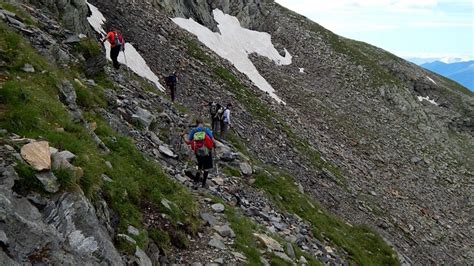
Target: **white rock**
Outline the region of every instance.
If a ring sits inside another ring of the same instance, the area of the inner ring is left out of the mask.
[[[159,147],[159,151],[160,153],[165,155],[166,156],[173,158],[177,158],[178,156],[166,145],[160,145]]]
[[[21,149],[21,154],[22,158],[36,170],[40,171],[43,170],[47,170],[51,169],[51,160],[49,148],[49,143],[46,141],[37,141],[39,142],[34,142],[24,145]]]
[[[263,234],[254,233],[254,236],[263,244],[269,249],[273,251],[282,252],[284,252],[283,248],[279,242],[268,236]]]
[[[140,233],[138,229],[130,225],[129,225],[127,229],[127,232],[132,235],[138,236]]]
[[[224,211],[225,209],[224,205],[220,203],[215,203],[217,204],[213,204],[211,207],[214,211],[219,213]]]

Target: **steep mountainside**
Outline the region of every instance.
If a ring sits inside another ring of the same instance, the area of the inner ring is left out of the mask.
[[[424,68],[451,79],[459,83],[472,91],[474,90],[474,61],[470,61],[453,63],[448,64],[440,61],[434,61],[436,62],[427,63],[420,65]]]
[[[474,148],[474,93],[453,82],[370,45],[337,36],[313,22],[282,7],[270,0],[206,1],[131,0],[90,1],[106,18],[106,27],[117,26],[159,78],[178,69],[178,103],[173,104],[153,85],[125,70],[113,71],[108,64],[103,73],[104,55],[95,44],[97,36],[86,26],[86,16],[91,15],[84,0],[69,1],[26,1],[30,5],[1,5],[14,13],[2,12],[0,47],[0,107],[2,134],[2,204],[0,240],[2,244],[1,261],[75,263],[81,258],[87,263],[142,264],[209,262],[253,265],[270,263],[387,265],[394,264],[468,264],[474,260],[472,223]],[[214,31],[220,29],[211,12],[216,8],[236,17],[245,28],[270,34],[272,43],[283,58],[286,49],[292,57],[291,64],[279,65],[265,57],[250,53],[249,58],[285,104],[281,104],[262,91],[244,74],[170,19],[176,17],[191,18]],[[187,175],[193,157],[180,141],[180,133],[186,130],[192,117],[208,113],[202,104],[212,99],[233,103],[233,130],[217,151],[219,166],[208,189],[193,191]],[[62,162],[52,173],[60,183],[45,192],[38,173],[26,164],[18,152],[32,139],[49,141],[56,149],[75,153],[74,165],[63,171]],[[398,254],[398,262],[386,243],[390,243]],[[24,206],[25,212],[15,212],[17,206]],[[17,237],[24,224],[29,228]],[[24,243],[27,235],[37,236]],[[334,217],[330,212],[342,217],[344,221]]]

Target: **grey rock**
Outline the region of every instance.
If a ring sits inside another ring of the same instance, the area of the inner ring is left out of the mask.
[[[224,243],[220,240],[215,238],[212,238],[208,243],[209,246],[219,249],[223,250],[227,248],[226,247]]]
[[[132,235],[137,236],[140,234],[140,231],[136,228],[130,225],[127,228],[127,232]]]
[[[8,246],[8,238],[4,231],[2,230],[0,230],[0,243],[5,246]]]
[[[155,133],[150,131],[149,134],[150,138],[153,142],[154,143],[158,145],[161,145],[163,143]]]
[[[117,237],[122,238],[128,242],[135,245],[136,243],[137,245],[136,241],[137,240],[135,240],[131,237],[125,234],[117,234]]]
[[[184,184],[187,180],[186,178],[179,174],[176,174],[175,177],[177,181]]]
[[[292,244],[291,243],[287,243],[286,246],[286,252],[290,258],[295,259],[296,257],[296,255]]]
[[[138,107],[136,112],[132,115],[132,119],[140,124],[143,128],[148,129],[152,122],[154,122],[156,119],[157,118],[153,115],[147,110],[140,107]]]
[[[220,160],[228,162],[234,161],[235,160],[239,158],[238,153],[236,153],[229,151],[224,152],[220,157]]]
[[[9,21],[7,22],[18,28],[22,29],[26,28],[26,25],[20,21],[9,16],[6,16],[6,20]]]
[[[3,250],[0,250],[0,265],[16,266],[20,266],[22,264],[16,263],[18,262],[12,260]]]
[[[105,174],[101,174],[101,177],[103,181],[108,182],[113,182],[113,179],[112,179],[108,176]]]
[[[59,191],[60,184],[59,184],[57,179],[55,175],[51,172],[49,171],[44,172],[36,173],[35,176],[43,185],[43,187],[47,192],[51,193],[55,193]]]
[[[139,265],[142,266],[151,266],[153,265],[152,262],[145,252],[137,246],[136,248],[135,255],[137,257]]]
[[[277,252],[279,251],[273,253],[275,254],[275,255],[285,261],[291,263],[294,261],[284,253],[282,252]]]
[[[34,67],[30,64],[25,64],[22,68],[23,71],[29,73],[34,73],[35,71]]]
[[[225,209],[224,205],[220,203],[216,203],[216,204],[211,205],[211,207],[215,212],[219,213],[224,211]]]
[[[177,158],[178,156],[166,145],[160,145],[159,147],[159,151],[162,155],[163,154],[168,157],[173,158]]]
[[[220,264],[224,264],[224,259],[222,258],[217,258],[219,259],[215,259],[214,262]]]
[[[54,155],[59,159],[64,160],[70,161],[69,162],[77,156],[69,151],[61,151]]]
[[[241,172],[244,176],[248,176],[252,175],[253,171],[251,166],[249,166],[251,165],[245,162],[241,162],[239,167]]]
[[[170,201],[166,199],[162,199],[161,202],[162,205],[166,208],[171,211],[172,210],[171,205],[174,204]]]
[[[16,180],[19,180],[19,177],[14,168],[15,167],[9,166],[4,169],[2,174],[0,176],[0,187],[5,189],[7,190],[11,190],[14,185]]]
[[[2,14],[6,16],[13,17],[11,18],[16,18],[16,14],[14,13],[4,9],[0,9],[0,14]]]
[[[199,262],[195,262],[190,265],[192,266],[202,266],[203,264]]]
[[[109,169],[113,169],[113,167],[110,161],[106,161],[105,164]]]
[[[299,261],[300,264],[308,264],[308,262],[304,256],[300,256]]]
[[[152,265],[159,265],[161,264],[160,259],[160,251],[158,246],[152,241],[150,241],[147,247],[146,252],[152,263]]]
[[[230,227],[228,224],[224,224],[226,225],[219,226],[217,225],[213,227],[214,230],[218,232],[218,234],[222,236],[223,237],[229,237],[233,238],[235,237],[235,233],[234,232]]]
[[[270,264],[264,257],[260,257],[260,262],[265,266],[270,266]]]
[[[79,43],[81,40],[78,35],[75,34],[73,35],[68,36],[66,40],[63,42],[66,44],[70,44]]]
[[[215,226],[217,224],[217,220],[216,217],[211,214],[207,213],[201,213],[200,216],[205,222],[211,226]]]

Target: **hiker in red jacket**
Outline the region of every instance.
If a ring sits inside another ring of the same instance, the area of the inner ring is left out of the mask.
[[[121,33],[115,28],[111,28],[107,35],[104,39],[100,40],[102,45],[105,41],[109,41],[110,45],[111,45],[110,56],[113,62],[113,65],[115,69],[119,69],[120,65],[117,59],[120,52],[120,51],[124,51],[125,47],[125,43]]]

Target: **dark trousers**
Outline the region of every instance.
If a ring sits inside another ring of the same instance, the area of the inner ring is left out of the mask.
[[[172,102],[176,101],[175,100],[176,88],[176,84],[171,84],[173,85],[169,85],[170,93]]]
[[[116,47],[112,47],[110,52],[110,56],[113,62],[113,65],[115,69],[119,69],[120,67],[120,65],[117,59],[120,52],[121,51],[120,46],[114,46]]]
[[[213,118],[212,119],[212,123],[211,128],[213,132],[215,138],[217,139],[219,138],[218,134],[220,133],[220,129],[221,121],[219,119]]]
[[[227,130],[228,132],[229,124],[223,121],[221,121],[220,130],[220,138],[223,139],[224,139],[224,135],[225,137]]]
[[[208,170],[202,170],[203,172],[203,176],[202,180],[200,180],[201,178],[201,173],[199,170],[198,173],[197,172],[196,177],[194,181],[194,182],[198,183],[197,182],[201,181],[201,182],[203,189],[206,185],[207,179],[209,174]]]

